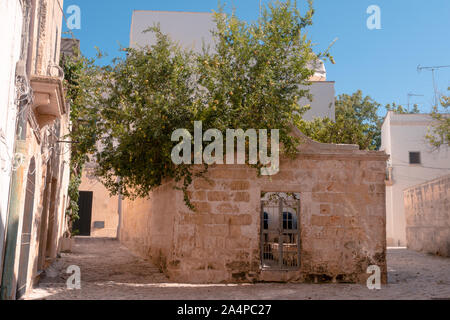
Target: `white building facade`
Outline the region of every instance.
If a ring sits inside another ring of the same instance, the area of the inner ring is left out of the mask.
[[[413,186],[418,185],[436,178],[450,174],[450,148],[443,146],[437,150],[430,145],[426,139],[426,135],[430,133],[430,129],[432,124],[432,119],[430,115],[422,114],[396,114],[393,112],[389,112],[384,121],[382,128],[382,143],[381,150],[386,152],[390,157],[387,176],[386,201],[387,227],[387,242],[388,246],[406,246],[406,223],[404,211],[404,190]]]
[[[23,16],[22,6],[19,0],[1,0],[0,5],[0,41],[3,45],[0,51],[0,85],[0,266],[2,265],[4,244],[5,240],[5,232],[7,220],[8,203],[14,148],[14,135],[17,110],[16,99],[16,85],[15,81],[16,65],[20,58],[22,34]]]
[[[177,42],[180,46],[191,49],[195,52],[202,52],[203,45],[212,46],[213,42],[211,31],[215,28],[215,24],[212,13],[204,12],[178,12],[156,11],[133,11],[130,35],[130,47],[135,48],[143,47],[151,45],[155,43],[155,35],[151,32],[143,33],[150,27],[159,24],[162,32],[170,37],[172,41]],[[303,119],[310,121],[317,117],[322,118],[327,117],[335,121],[335,82],[326,80],[326,71],[323,63],[318,63],[316,67],[316,73],[310,81],[309,90],[313,97],[312,102],[305,98],[300,101],[302,105],[311,105],[311,109],[303,115]]]

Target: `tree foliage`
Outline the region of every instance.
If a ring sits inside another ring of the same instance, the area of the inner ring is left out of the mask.
[[[71,229],[72,222],[78,219],[78,207],[79,189],[84,165],[89,160],[88,156],[95,151],[98,115],[97,111],[93,106],[99,105],[97,95],[100,91],[101,84],[99,80],[99,69],[94,63],[94,59],[88,59],[82,56],[75,49],[74,56],[62,56],[61,63],[65,76],[64,84],[66,96],[70,106],[70,115],[71,127],[69,135],[67,138],[71,140],[71,147],[70,178],[68,194],[70,200],[68,208],[66,212],[69,218],[70,224],[69,229]]]
[[[351,95],[345,94],[340,95],[336,98],[335,103],[336,107],[335,112],[336,117],[335,122],[328,118],[321,119],[317,118],[312,121],[301,120],[296,123],[299,129],[308,136],[317,141],[325,143],[348,144],[354,144],[359,146],[363,150],[378,150],[381,145],[381,127],[383,123],[383,117],[380,116],[381,110],[381,105],[369,96],[363,96],[361,89]],[[383,107],[386,112],[392,111],[399,114],[408,114],[421,113],[417,104],[410,110],[394,102]]]
[[[439,148],[445,145],[449,146],[450,142],[450,117],[448,111],[450,108],[450,96],[441,96],[441,103],[442,109],[436,106],[433,111],[432,116],[435,121],[431,129],[431,133],[427,135],[428,141],[435,147]],[[450,90],[450,88],[447,89]]]
[[[328,118],[322,119],[317,118],[311,121],[300,120],[297,124],[300,130],[313,139],[317,141],[325,143],[348,144],[356,144],[362,149],[374,150],[380,147],[381,141],[381,120],[378,115],[380,105],[368,96],[363,97],[363,92],[359,90],[351,95],[344,94],[340,95],[336,98],[336,120],[334,121]]]
[[[414,104],[412,109],[410,109],[406,108],[401,105],[397,105],[394,101],[394,103],[386,105],[385,108],[387,112],[392,111],[398,114],[416,114],[421,113],[417,104]]]
[[[104,88],[100,105],[101,148],[96,152],[97,174],[112,194],[122,193],[126,197],[145,197],[168,178],[182,183],[185,194],[195,172],[192,165],[174,165],[171,158],[171,152],[176,143],[171,141],[171,136],[175,129],[186,129],[193,133],[194,121],[203,121],[203,131],[214,128],[223,132],[227,129],[279,129],[283,150],[287,154],[293,154],[299,141],[290,135],[292,121],[300,118],[305,109],[299,105],[299,99],[308,95],[308,90],[301,89],[313,73],[309,65],[319,58],[333,58],[327,53],[315,54],[304,30],[308,26],[312,24],[313,10],[311,0],[307,12],[302,16],[294,3],[289,1],[270,4],[256,23],[248,24],[233,15],[225,14],[222,9],[215,13],[216,29],[213,33],[214,45],[197,54],[176,46],[155,26],[148,29],[157,36],[155,45],[138,49],[127,48],[127,59],[120,59],[111,67],[104,69],[102,80]]]

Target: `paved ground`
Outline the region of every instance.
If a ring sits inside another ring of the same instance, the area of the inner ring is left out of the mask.
[[[73,253],[64,255],[47,271],[47,275],[31,293],[27,299],[38,299],[57,300],[68,299],[72,300],[113,299],[157,300],[164,299],[175,300],[208,299],[220,300],[299,299],[414,299],[450,299],[450,259],[423,254],[402,249],[388,250],[389,284],[378,291],[371,291],[361,285],[339,284],[278,284],[224,285],[194,285],[171,283],[150,263],[133,255],[116,241],[110,240],[78,239]],[[67,290],[65,284],[68,276],[65,271],[69,265],[78,265],[81,270],[81,290]]]

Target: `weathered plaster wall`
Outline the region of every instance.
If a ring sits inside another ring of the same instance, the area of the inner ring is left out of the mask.
[[[111,197],[108,191],[98,179],[90,172],[89,168],[87,168],[83,171],[82,182],[79,188],[80,191],[89,191],[93,192],[92,216],[91,225],[91,237],[105,237],[114,238],[117,236],[118,218],[119,220],[118,211],[118,197],[116,196]],[[104,228],[95,228],[95,222],[104,222]]]
[[[216,166],[210,169],[207,175],[208,181],[196,177],[189,191],[197,212],[193,213],[184,205],[182,192],[174,190],[168,183],[153,193],[148,201],[128,202],[124,208],[123,243],[133,250],[155,261],[173,280],[193,283],[265,281],[307,281],[315,278],[339,281],[361,282],[367,279],[366,269],[370,265],[377,265],[381,267],[386,282],[385,180],[386,156],[382,153],[357,151],[353,148],[347,148],[346,152],[330,153],[326,151],[300,153],[296,160],[282,160],[280,173],[270,178],[258,178],[255,170],[244,166]],[[260,272],[260,229],[261,191],[268,192],[297,192],[301,194],[301,268],[296,272]]]
[[[8,294],[8,298],[14,298],[20,268],[25,268],[27,272],[25,280],[29,291],[40,270],[46,268],[57,255],[61,237],[65,230],[65,206],[67,202],[68,178],[70,151],[67,144],[58,143],[69,131],[69,119],[67,111],[61,115],[57,121],[41,127],[37,125],[35,116],[36,98],[34,104],[23,110],[27,116],[26,138],[18,143],[23,151],[23,162],[21,166],[25,169],[21,177],[21,186],[16,190],[14,195],[21,201],[19,205],[20,209],[17,225],[17,237],[15,245],[15,258],[12,267],[12,274],[8,274],[11,290]],[[32,0],[30,4],[30,22],[27,41],[23,41],[27,46],[22,48],[24,57],[27,61],[26,77],[28,81],[34,77],[45,77],[51,80],[60,81],[58,69],[53,67],[59,63],[59,46],[62,22],[62,13],[57,0]],[[25,212],[25,197],[30,163],[33,158],[36,164],[34,172],[35,176],[33,207],[33,212]],[[25,215],[31,219],[31,230],[29,251],[23,252],[22,242],[23,238],[22,229]],[[64,109],[65,100],[47,100],[56,109]],[[28,265],[23,264],[21,260],[21,254],[28,255]],[[13,1],[19,5],[22,1]],[[15,67],[15,63],[9,63]],[[14,229],[7,232],[15,232]]]
[[[404,193],[404,198],[406,221],[406,231],[408,248],[413,250],[425,252],[447,257],[450,257],[450,175],[407,189]]]
[[[1,67],[0,72],[0,137],[0,267],[3,263],[3,252],[7,219],[8,202],[11,173],[12,158],[14,147],[14,134],[17,108],[15,104],[15,78],[16,64],[20,58],[21,41],[23,18],[22,9],[19,1],[15,0],[5,0],[0,2],[0,34],[0,41],[3,45],[0,51],[0,63]],[[0,272],[0,281],[2,276]]]

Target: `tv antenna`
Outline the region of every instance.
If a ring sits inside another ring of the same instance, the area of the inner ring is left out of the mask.
[[[407,100],[408,112],[410,112],[410,101],[411,97],[421,97],[425,96],[421,94],[408,93],[407,96]]]
[[[418,73],[419,73],[423,70],[430,71],[432,72],[433,83],[434,93],[435,107],[438,107],[439,103],[435,77],[435,71],[444,68],[450,68],[450,65],[440,66],[422,67],[420,64],[417,68]]]

